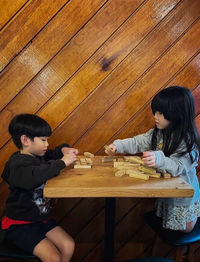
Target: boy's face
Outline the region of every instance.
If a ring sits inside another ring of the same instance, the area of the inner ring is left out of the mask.
[[[27,138],[27,142],[24,144],[23,142],[23,148],[22,152],[25,153],[39,156],[43,156],[45,154],[49,144],[48,143],[47,139],[49,138],[47,137],[34,137],[34,139],[32,140],[29,138]]]

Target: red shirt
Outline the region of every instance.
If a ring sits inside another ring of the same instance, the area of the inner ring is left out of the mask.
[[[7,229],[12,225],[23,224],[27,224],[32,223],[31,221],[15,220],[10,218],[6,216],[4,216],[1,223],[1,228],[3,229]]]
[[[4,216],[1,222],[1,227],[3,230],[7,229],[11,226],[13,225],[26,224],[35,223],[31,221],[15,220],[10,218],[6,216]],[[46,219],[41,222],[46,223],[47,223],[49,219]]]

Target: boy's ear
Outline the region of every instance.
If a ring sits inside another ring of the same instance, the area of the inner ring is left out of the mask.
[[[31,140],[30,139],[30,138],[25,135],[22,135],[20,138],[21,142],[23,146],[28,146],[29,145]]]

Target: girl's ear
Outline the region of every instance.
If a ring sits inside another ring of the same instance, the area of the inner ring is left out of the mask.
[[[25,135],[22,135],[20,138],[21,142],[23,146],[29,146],[30,144],[30,140],[31,142],[30,138]]]

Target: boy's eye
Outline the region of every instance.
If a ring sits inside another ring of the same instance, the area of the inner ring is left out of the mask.
[[[40,139],[44,142],[47,141],[47,138],[42,138]]]

